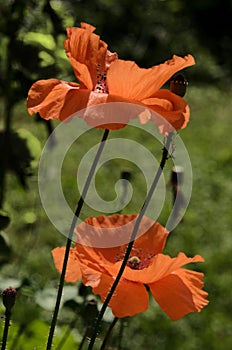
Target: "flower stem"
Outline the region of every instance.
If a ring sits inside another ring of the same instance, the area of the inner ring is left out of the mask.
[[[3,335],[1,350],[5,350],[6,348],[8,333],[10,322],[11,312],[8,310],[6,310],[5,313],[5,321]]]
[[[110,326],[108,329],[108,330],[101,346],[100,350],[105,350],[105,348],[106,346],[112,331],[114,327],[118,320],[118,319],[119,318],[115,317]]]
[[[104,142],[107,138],[109,133],[109,129],[105,129],[103,136],[91,168],[84,186],[83,191],[77,205],[73,219],[70,228],[69,233],[66,244],[66,248],[64,258],[58,289],[55,307],[49,333],[46,350],[50,350],[52,346],[52,343],[55,329],[61,300],[66,272],[68,260],[70,250],[72,241],[72,237],[74,229],[84,203],[85,198],[88,190],[96,168],[98,162],[104,147]]]
[[[153,194],[156,188],[164,167],[168,158],[169,149],[171,144],[173,134],[169,132],[169,134],[164,145],[162,156],[159,167],[152,184],[141,210],[136,220],[130,240],[120,268],[117,275],[105,300],[100,310],[95,323],[91,339],[89,345],[88,350],[92,350],[95,342],[99,326],[106,309],[120,280],[127,264],[128,258],[129,260],[130,255],[140,224],[149,204]]]

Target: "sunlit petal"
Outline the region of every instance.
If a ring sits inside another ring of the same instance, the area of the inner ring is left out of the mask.
[[[109,91],[112,94],[125,96],[123,97],[140,101],[150,97],[158,90],[177,72],[185,68],[194,64],[194,60],[192,56],[188,55],[183,58],[174,55],[173,58],[161,64],[148,69],[140,68],[135,62],[131,61],[117,60],[111,64],[107,76]]]
[[[208,294],[202,290],[203,284],[203,274],[201,273],[184,269],[180,269],[158,281],[149,285],[151,291],[155,299],[163,311],[173,320],[177,320],[182,317],[191,312],[198,312],[209,303],[206,299]]]
[[[82,273],[81,273],[79,261],[76,254],[75,249],[71,248],[70,250],[67,267],[65,276],[65,280],[68,282],[74,282],[78,280],[78,279],[82,277]],[[59,247],[52,250],[52,254],[55,266],[60,273],[62,272],[63,263],[65,252],[65,247]]]
[[[112,298],[109,303],[113,313],[115,316],[120,318],[128,316],[133,316],[138,313],[143,312],[148,308],[149,300],[147,291],[143,284],[135,283],[122,279],[119,283],[114,293]],[[106,275],[102,275],[99,283],[97,287],[93,288],[93,292],[100,295],[103,303],[109,291],[109,289],[112,285],[115,280],[111,277]]]
[[[77,78],[87,89],[92,90],[96,83],[97,79],[97,68],[101,66],[104,71],[105,65],[107,49],[107,45],[104,41],[100,40],[99,36],[93,33],[95,27],[85,23],[81,23],[81,28],[73,27],[67,28],[67,38],[64,42],[64,46],[67,55],[74,70],[75,74]]]

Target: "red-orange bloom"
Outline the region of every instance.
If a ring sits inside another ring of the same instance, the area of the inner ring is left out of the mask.
[[[118,317],[132,316],[147,309],[149,301],[148,293],[147,289],[149,288],[154,298],[162,309],[172,320],[176,320],[191,312],[198,312],[209,303],[206,299],[208,294],[202,290],[203,286],[203,274],[181,267],[192,262],[201,262],[205,260],[199,255],[189,259],[184,253],[180,253],[175,259],[161,253],[162,252],[168,233],[165,228],[158,223],[144,217],[141,224],[142,228],[145,233],[136,239],[125,270],[109,304],[112,309],[113,314]],[[127,245],[115,246],[107,248],[96,248],[83,245],[76,243],[76,247],[71,249],[65,281],[73,282],[82,277],[83,283],[87,286],[91,286],[94,293],[100,295],[103,303],[114,281],[121,264]],[[117,214],[110,216],[100,216],[96,218],[89,217],[86,221],[75,228],[77,235],[83,235],[83,226],[88,234],[87,224],[94,228],[95,234],[99,236],[103,234],[106,236],[108,232],[112,237],[117,234],[118,229],[136,219],[137,215],[122,215]],[[62,262],[64,254],[64,248],[56,248],[52,252],[57,269],[61,271]],[[103,231],[104,227],[108,231]]]
[[[118,59],[117,54],[109,51],[105,42],[101,40],[99,36],[93,33],[95,28],[89,24],[81,23],[81,28],[73,27],[67,28],[67,38],[64,42],[64,47],[75,74],[80,84],[62,81],[57,79],[39,80],[33,84],[28,94],[27,106],[30,114],[39,112],[42,118],[47,119],[58,119],[63,121],[78,111],[88,107],[108,102],[123,102],[137,104],[144,107],[149,108],[160,115],[171,124],[174,129],[180,129],[185,127],[189,119],[189,108],[186,102],[181,97],[176,95],[168,90],[159,90],[175,73],[189,66],[194,65],[194,59],[190,54],[183,58],[175,55],[169,60],[159,65],[146,69],[139,68],[133,61],[127,61]],[[105,116],[103,121],[100,115],[95,115],[90,117],[83,115],[87,123],[92,126],[111,129],[118,129],[126,125],[130,119],[138,116],[133,114],[123,114],[121,119],[114,122],[110,116]],[[142,118],[142,122],[152,119],[156,123],[156,117],[152,116],[148,118]]]

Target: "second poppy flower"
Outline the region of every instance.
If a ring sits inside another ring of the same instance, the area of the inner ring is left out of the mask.
[[[144,217],[141,224],[140,233],[144,233],[135,240],[126,268],[109,304],[112,309],[113,314],[117,317],[131,316],[144,311],[148,308],[149,301],[148,288],[161,308],[172,320],[176,320],[191,312],[198,312],[208,304],[206,292],[202,290],[204,274],[183,268],[184,265],[194,262],[201,262],[205,260],[199,255],[189,258],[183,253],[179,253],[178,257],[172,258],[162,253],[168,233],[160,224]],[[117,275],[127,248],[127,244],[103,248],[92,247],[76,243],[76,247],[71,249],[66,276],[66,281],[73,282],[80,278],[86,286],[91,286],[94,293],[100,295],[103,303]],[[123,215],[115,214],[111,216],[100,216],[96,218],[91,217],[87,219],[76,228],[77,236],[86,234],[88,236],[89,231],[88,227],[95,231],[95,235],[101,238],[103,242],[111,237],[113,239],[123,232],[123,225],[125,228],[124,232],[127,236],[128,224],[137,218],[137,215]],[[58,270],[61,271],[65,248],[57,248],[52,251],[55,264]]]

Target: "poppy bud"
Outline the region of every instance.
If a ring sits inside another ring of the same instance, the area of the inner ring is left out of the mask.
[[[184,75],[180,73],[179,73],[175,75],[174,75],[171,80],[170,83],[170,91],[182,97],[185,95],[188,83],[188,82]]]
[[[15,300],[17,295],[17,291],[12,287],[9,287],[2,291],[3,304],[5,307],[7,309],[5,310],[10,312],[15,303]]]

